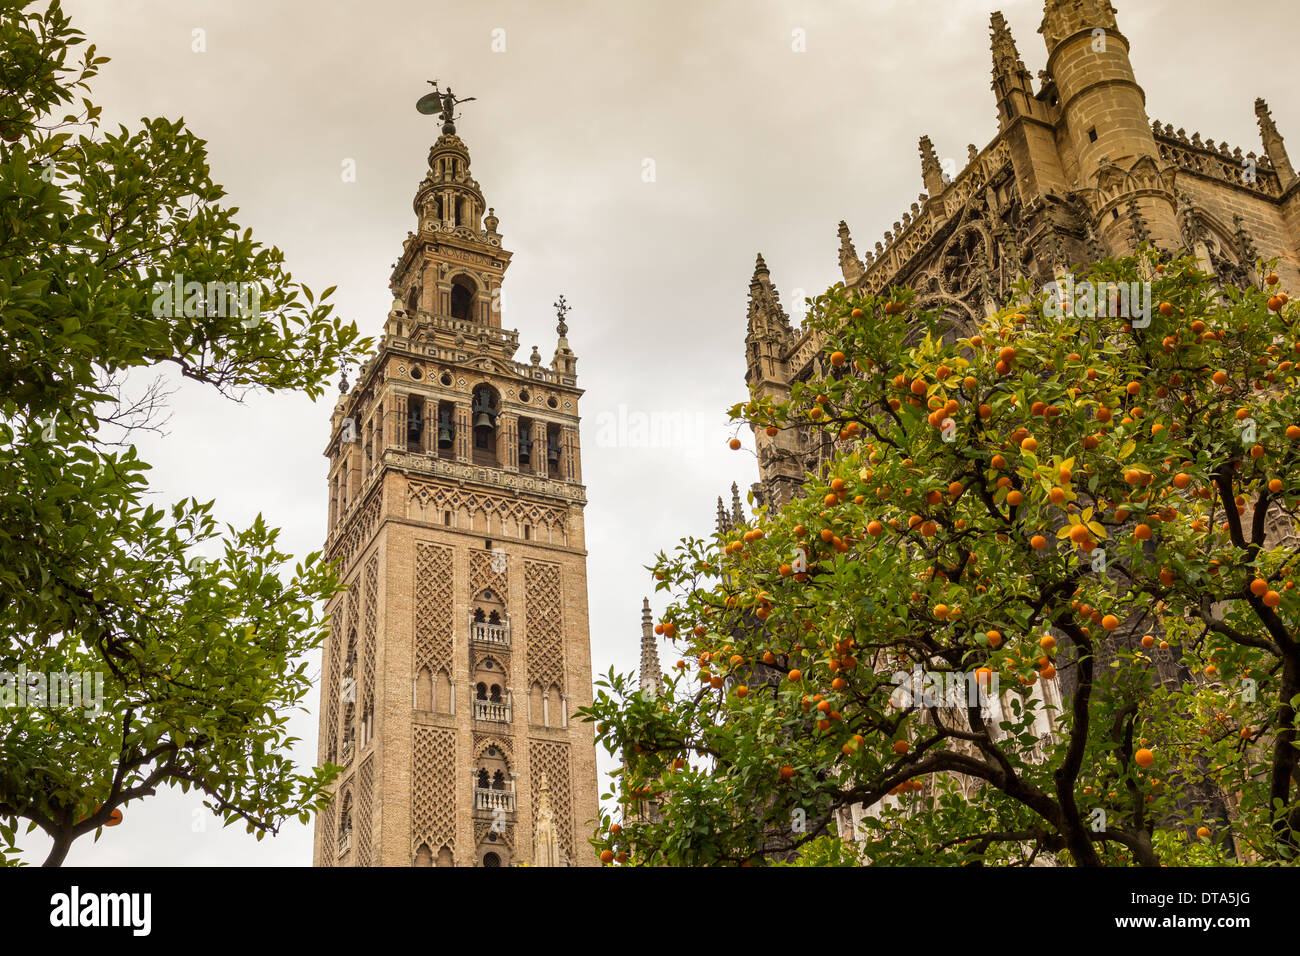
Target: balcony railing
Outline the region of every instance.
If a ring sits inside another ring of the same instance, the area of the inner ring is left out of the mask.
[[[501,722],[510,722],[510,706],[504,702],[498,702],[475,699],[474,704],[474,719]]]
[[[476,787],[474,797],[474,810],[492,811],[499,810],[512,813],[515,811],[515,793],[510,790],[502,790],[488,789]]]
[[[471,622],[471,640],[478,642],[491,645],[508,647],[510,643],[510,624],[497,624],[477,622]]]

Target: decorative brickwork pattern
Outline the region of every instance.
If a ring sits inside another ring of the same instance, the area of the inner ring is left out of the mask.
[[[361,686],[361,698],[364,707],[368,705],[373,707],[377,620],[378,588],[378,554],[371,556],[365,567],[365,603],[363,668]]]
[[[435,855],[443,845],[455,852],[455,784],[456,776],[454,731],[416,725],[413,729],[411,808],[412,857],[421,844],[427,844]]]
[[[415,637],[414,668],[416,672],[427,666],[432,675],[444,670],[449,676],[452,672],[453,639],[452,596],[454,579],[453,550],[449,547],[420,543],[416,550],[415,583]]]
[[[471,550],[469,554],[469,595],[476,597],[489,588],[503,599],[509,594],[508,585],[508,564],[503,564],[500,572],[493,569],[494,553],[484,550]]]
[[[356,826],[357,830],[357,847],[356,866],[372,866],[372,833],[371,818],[374,795],[374,758],[372,753],[363,761],[358,778],[358,790],[357,799],[358,805]]]
[[[545,688],[551,686],[565,687],[564,678],[563,628],[559,565],[547,562],[525,561],[525,598],[526,602],[527,676],[530,685],[536,683]]]
[[[458,516],[463,509],[471,519],[477,515],[485,520],[485,531],[522,537],[522,526],[529,525],[538,539],[564,543],[566,515],[563,509],[527,500],[466,491],[455,487],[444,487],[412,482],[408,488],[408,517],[418,517],[423,520],[441,524],[446,511]]]
[[[547,775],[556,831],[565,861],[572,865],[574,858],[574,834],[573,807],[571,797],[572,787],[568,743],[532,740],[530,747],[530,764],[529,773],[533,788],[537,786],[543,773]],[[536,830],[536,819],[530,822],[530,832]],[[535,802],[530,812],[536,814]]]

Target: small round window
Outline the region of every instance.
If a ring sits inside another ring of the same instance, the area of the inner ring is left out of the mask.
[[[558,403],[555,397],[551,396],[547,401],[548,408],[554,409],[558,407]]]
[[[521,389],[519,393],[519,402],[526,403],[530,401],[531,397],[530,392],[526,389]]]
[[[448,372],[444,372],[439,380],[443,386],[451,386],[453,381],[452,375]]]
[[[423,371],[418,367],[413,367],[410,371],[410,377],[414,380],[421,380],[423,377]]]

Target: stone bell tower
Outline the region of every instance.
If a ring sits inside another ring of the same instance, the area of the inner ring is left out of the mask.
[[[469,152],[455,130],[457,98],[436,88],[420,102],[421,113],[441,110],[443,125],[413,202],[419,231],[408,234],[390,280],[394,300],[378,344],[351,388],[346,385],[331,418],[327,557],[340,560],[346,590],[326,606],[332,623],[323,658],[319,760],[344,766],[331,807],[317,818],[313,861],[324,866],[417,866],[596,865],[587,840],[598,816],[594,729],[571,714],[592,699],[587,599],[576,358],[568,343],[565,298],[557,301],[558,341],[549,365],[534,346],[529,362],[517,362],[518,333],[501,328],[501,286],[512,254],[503,249],[496,218],[471,174]]]

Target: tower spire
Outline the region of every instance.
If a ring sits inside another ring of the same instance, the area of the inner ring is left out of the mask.
[[[721,496],[717,497],[717,506],[716,525],[718,533],[724,534],[728,531],[729,523],[727,513]]]
[[[553,811],[550,800],[549,782],[547,774],[542,772],[537,792],[534,829],[534,867],[560,867],[565,865],[562,852],[557,838]]]
[[[1019,54],[1014,38],[1001,12],[992,13],[990,24],[992,64],[992,87],[996,97],[1000,127],[1005,129],[1016,116],[1032,112],[1032,85],[1031,76]]]
[[[945,187],[942,169],[936,152],[932,142],[928,135],[921,135],[919,143],[919,148],[923,181],[926,189],[930,196],[938,196]]]
[[[1297,178],[1286,151],[1282,138],[1277,129],[1266,101],[1262,97],[1255,100],[1255,109],[1265,153],[1278,174],[1281,187],[1284,192]]]
[[[851,237],[849,228],[843,219],[838,223],[838,236],[840,241],[839,262],[845,282],[851,284],[863,275],[865,269],[857,254]]]
[[[733,482],[731,487],[732,495],[732,518],[734,525],[739,525],[743,523],[745,518],[741,502],[737,483]]]
[[[661,667],[653,627],[652,613],[648,598],[644,598],[642,612],[641,657],[639,679],[640,690],[650,696],[657,696],[663,691]]]

